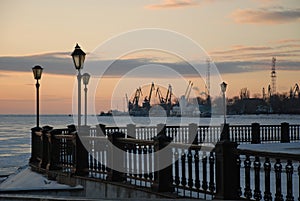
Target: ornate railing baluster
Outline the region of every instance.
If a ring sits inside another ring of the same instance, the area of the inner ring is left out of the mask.
[[[139,144],[138,148],[138,152],[139,164],[137,165],[139,165],[138,169],[139,167],[139,172],[138,176],[140,180],[140,185],[142,185],[141,178],[142,180],[143,172],[143,166],[142,166],[144,161],[143,160],[142,148]]]
[[[215,182],[214,178],[215,174],[215,166],[214,168],[215,160],[214,153],[212,152],[210,152],[209,160],[210,174],[209,189],[211,193],[214,193],[215,189]]]
[[[206,195],[206,193],[208,188],[207,175],[207,155],[205,151],[203,152],[202,163],[202,169],[203,177],[202,184],[202,188],[204,191]]]
[[[94,162],[92,154],[89,154],[89,171],[93,172],[94,171],[93,169],[94,165],[93,167],[93,160]]]
[[[181,164],[182,174],[181,183],[183,187],[183,196],[185,196],[185,190],[187,182],[186,181],[186,155],[184,151],[185,150],[182,150],[181,157]]]
[[[238,168],[236,169],[238,170],[237,175],[237,179],[239,183],[239,185],[237,186],[239,186],[237,190],[237,195],[240,197],[242,195],[242,191],[240,183],[240,174],[241,162],[239,154],[236,159],[236,164]]]
[[[102,165],[101,166],[102,172],[106,172],[107,168],[107,161],[105,161],[106,157],[105,153],[107,152],[103,150],[103,152],[102,150],[100,154],[101,154],[102,161]]]
[[[180,188],[178,188],[180,184],[179,171],[179,155],[178,150],[179,149],[175,148],[174,156],[175,166],[175,176],[174,181],[177,189],[177,193],[178,193],[178,189]]]
[[[293,190],[293,165],[291,160],[288,160],[285,168],[286,168],[287,185],[287,190],[286,201],[294,201]]]
[[[93,159],[92,162],[93,160],[92,165],[92,170],[96,172],[98,169],[98,161],[96,157],[96,153],[92,154],[95,156],[92,156]]]
[[[189,148],[187,156],[188,160],[188,185],[190,189],[193,187],[193,178],[192,165],[193,161],[192,160],[192,153],[190,149]],[[190,191],[190,196],[192,195],[192,191]]]
[[[247,155],[245,161],[244,160],[245,172],[245,183],[244,196],[248,199],[250,199],[252,196],[251,188],[250,183],[250,174],[251,162],[250,157],[251,156]]]
[[[149,156],[148,152],[147,148],[148,150],[147,146],[144,146],[143,150],[144,166],[144,177],[146,181],[145,180],[145,185],[146,187],[146,182],[148,180],[149,176]]]
[[[265,186],[264,199],[266,201],[272,201],[272,195],[270,189],[270,179],[271,165],[270,161],[268,157],[266,157],[264,165],[265,182]]]
[[[202,128],[200,125],[198,128],[199,140],[199,144],[203,143],[203,135]]]
[[[240,127],[238,130],[239,141],[242,142],[246,142],[246,140],[245,135],[240,133]]]
[[[261,165],[259,157],[256,156],[255,158],[254,165],[255,179],[255,183],[254,196],[255,200],[261,200],[262,197],[260,187],[260,169]]]
[[[283,199],[283,197],[281,187],[281,178],[282,166],[280,160],[281,159],[276,159],[276,162],[274,166],[275,171],[276,185],[275,201],[282,201]]]
[[[153,181],[154,164],[153,163],[153,147],[151,146],[150,145],[148,149],[149,159],[149,177],[150,181]]]
[[[199,161],[199,151],[197,150],[195,150],[194,160],[195,166],[195,187],[197,190],[199,192],[200,186],[200,178],[199,163],[200,159]],[[197,198],[199,198],[199,193],[197,195]]]
[[[135,184],[136,186],[136,180],[137,182],[136,178],[138,173],[138,162],[137,157],[138,157],[137,153],[137,149],[135,145],[133,148],[133,175]]]
[[[201,128],[202,134],[202,142],[203,144],[206,140],[207,138],[206,134],[207,135],[206,129],[203,127]]]
[[[132,148],[130,145],[128,148],[127,154],[128,153],[127,155],[128,159],[128,169],[129,175],[128,173],[129,177],[129,181],[131,182],[132,180],[133,172],[132,161],[133,163],[132,158]]]

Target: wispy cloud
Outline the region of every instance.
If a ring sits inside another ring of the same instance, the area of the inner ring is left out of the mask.
[[[41,65],[45,68],[47,73],[56,74],[71,74],[72,72],[72,65],[73,67],[72,61],[70,56],[70,52],[55,52],[51,53],[48,53],[38,54],[26,56],[8,56],[0,57],[0,70],[11,71],[16,71],[27,72],[31,71],[31,68],[36,65]],[[75,72],[72,73],[75,74]]]
[[[288,9],[281,7],[274,7],[272,8],[263,8],[255,10],[253,9],[239,9],[234,11],[230,16],[236,23],[249,24],[280,24],[298,21],[300,20],[300,8]]]
[[[199,5],[200,4],[196,1],[192,0],[163,0],[162,2],[158,4],[154,4],[145,6],[145,8],[150,9],[175,9],[179,8],[195,6]]]
[[[276,41],[269,42],[264,46],[248,46],[237,44],[228,49],[213,50],[208,52],[221,73],[230,73],[251,72],[270,69],[271,59],[275,55],[277,58],[277,68],[283,70],[300,70],[300,40],[294,39],[284,39]],[[63,75],[75,75],[76,73],[70,56],[70,52],[55,52],[53,53],[49,53],[29,56],[17,57],[0,57],[0,71],[10,71],[31,72],[31,68],[36,64],[43,65],[45,73]],[[105,76],[110,77],[119,77],[139,67],[148,65],[167,66],[182,75],[186,76],[195,75],[196,73],[194,69],[187,63],[181,60],[165,60],[152,54],[141,54],[141,55],[114,60],[89,60],[87,57],[86,66],[89,64],[98,68],[107,64],[111,64],[105,72]],[[135,74],[135,76],[149,76],[147,77],[158,76],[145,68],[139,73]],[[205,62],[201,65],[205,68],[206,64]]]
[[[300,43],[300,39],[281,39],[283,40],[270,41],[270,43],[284,44],[291,43]]]
[[[242,72],[266,70],[270,68],[271,64],[271,58],[276,55],[277,59],[277,68],[281,70],[300,70],[300,41],[296,42],[298,40],[290,39],[280,40],[283,41],[295,41],[292,43],[287,43],[286,42],[284,46],[281,42],[275,41],[268,46],[251,46],[235,45],[228,49],[224,50],[218,50],[210,51],[209,54],[215,62],[221,73],[237,73]]]

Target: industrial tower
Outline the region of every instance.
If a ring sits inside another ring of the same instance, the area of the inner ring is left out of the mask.
[[[271,94],[274,95],[276,94],[276,68],[275,70],[276,59],[274,56],[272,59],[272,64],[271,79],[271,84],[272,88],[271,89]]]
[[[210,94],[210,62],[211,62],[209,58],[207,58],[207,65],[206,80],[206,85],[207,95],[209,98]]]

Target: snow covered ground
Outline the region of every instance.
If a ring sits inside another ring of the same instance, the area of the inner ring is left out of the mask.
[[[11,175],[5,180],[0,184],[0,193],[2,192],[21,191],[19,190],[26,191],[35,191],[39,190],[43,191],[48,190],[66,190],[83,189],[83,187],[79,185],[74,187],[68,186],[69,185],[59,184],[57,181],[49,180],[43,175],[35,172],[31,171],[29,167],[25,167],[14,174]]]

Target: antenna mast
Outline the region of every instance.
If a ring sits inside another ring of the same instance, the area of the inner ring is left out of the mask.
[[[272,86],[271,90],[271,94],[274,95],[276,94],[276,68],[275,70],[276,59],[274,56],[272,59],[272,65],[271,78]]]
[[[211,62],[209,58],[207,58],[207,65],[206,80],[206,85],[207,95],[209,98],[210,94],[210,62]]]

